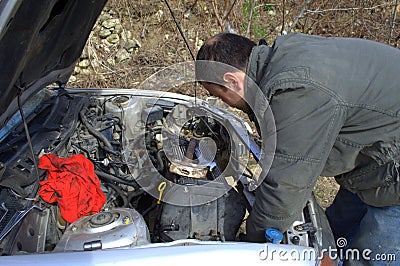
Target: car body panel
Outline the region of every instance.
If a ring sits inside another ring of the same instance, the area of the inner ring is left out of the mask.
[[[204,265],[279,265],[316,265],[314,249],[296,246],[271,244],[243,243],[202,243],[198,241],[177,241],[166,244],[153,244],[131,249],[121,249],[81,252],[61,253],[30,255],[6,257],[0,259],[2,265],[38,265],[42,266],[49,265],[72,265],[76,266],[81,265],[132,265],[132,263],[143,265],[175,265],[173,266],[186,265],[189,263],[200,263]]]

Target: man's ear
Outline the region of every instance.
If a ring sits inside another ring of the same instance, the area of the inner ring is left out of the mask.
[[[240,80],[238,76],[235,72],[227,72],[223,75],[223,79],[228,85],[227,87],[234,90],[238,92],[241,89],[239,85]]]

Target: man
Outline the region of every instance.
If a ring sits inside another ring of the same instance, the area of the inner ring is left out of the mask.
[[[264,117],[265,108],[248,84],[255,82],[267,100],[274,116],[276,128],[276,146],[275,155],[270,169],[261,185],[257,188],[255,204],[247,222],[247,236],[252,241],[265,241],[264,230],[271,226],[285,232],[299,215],[308,198],[319,175],[335,176],[341,188],[333,204],[326,212],[336,238],[346,237],[350,248],[369,249],[375,254],[394,253],[400,258],[400,184],[399,179],[400,149],[400,51],[387,45],[359,39],[341,38],[326,38],[301,34],[292,34],[278,37],[272,46],[258,45],[243,36],[226,33],[221,33],[207,40],[198,52],[197,59],[215,61],[232,66],[237,70],[208,71],[215,76],[210,79],[201,73],[206,70],[196,67],[196,75],[211,94],[220,97],[223,101],[248,113],[250,118]],[[264,121],[258,121],[261,129]]]

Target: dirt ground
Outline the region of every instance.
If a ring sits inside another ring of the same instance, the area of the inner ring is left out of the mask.
[[[189,48],[194,55],[207,38],[222,31],[229,31],[247,36],[257,42],[263,37],[270,45],[276,36],[284,33],[297,32],[327,36],[357,37],[379,41],[396,47],[400,46],[400,22],[397,14],[400,10],[400,5],[395,5],[397,1],[371,0],[303,1],[294,0],[272,1],[258,0],[169,0],[169,4],[187,39]],[[191,55],[182,38],[165,1],[153,0],[110,0],[93,29],[84,51],[68,84],[73,87],[102,87],[135,89],[147,78],[158,71],[173,64],[192,60]],[[332,177],[319,177],[314,192],[319,202],[324,208],[330,205],[339,187]],[[170,89],[176,92],[193,95],[194,91],[193,86],[187,84]],[[208,93],[199,87],[198,92],[199,97],[207,97]]]

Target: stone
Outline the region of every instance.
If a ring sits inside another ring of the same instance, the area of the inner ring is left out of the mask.
[[[89,67],[90,63],[88,59],[83,59],[85,60],[80,61],[78,65],[80,68],[84,69]]]
[[[80,73],[80,68],[77,66],[75,66],[74,70],[72,74],[72,75],[76,75]]]
[[[99,33],[99,37],[103,39],[108,37],[108,36],[112,34],[111,30],[107,29],[102,29],[104,30],[100,30]]]
[[[120,34],[122,32],[123,28],[121,24],[117,24],[114,28],[115,29],[111,32],[113,33]]]
[[[103,13],[100,17],[99,19],[100,23],[101,23],[109,19],[111,19],[111,15],[107,13]]]
[[[130,59],[130,54],[124,49],[120,49],[115,56],[115,62],[118,63],[125,61],[129,59]]]
[[[101,44],[100,46],[104,52],[109,53],[111,52],[110,47],[111,46],[113,45],[110,43],[105,39],[103,39],[102,41],[101,39]]]
[[[101,25],[105,28],[107,29],[111,29],[115,27],[116,25],[121,24],[119,19],[110,19],[103,21]]]
[[[141,48],[141,46],[140,42],[135,39],[129,39],[131,40],[127,40],[124,44],[124,48],[128,51],[131,52],[136,49]]]
[[[92,73],[91,72],[89,69],[82,69],[80,74],[88,76]]]
[[[132,39],[132,33],[131,31],[127,31],[123,30],[123,32],[121,34],[122,41],[123,39],[125,42],[130,39]]]
[[[105,39],[109,42],[109,43],[114,44],[119,42],[119,38],[120,39],[118,34],[114,33],[110,35]]]
[[[82,59],[88,59],[89,57],[88,51],[86,47],[85,50],[84,48],[80,57]]]

